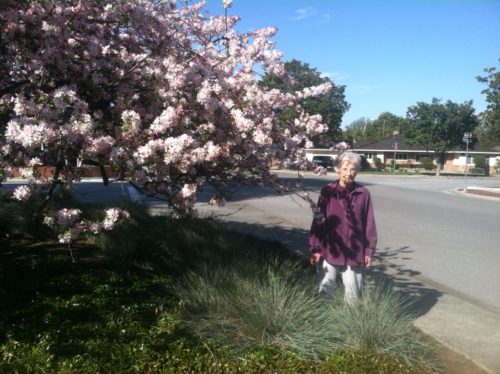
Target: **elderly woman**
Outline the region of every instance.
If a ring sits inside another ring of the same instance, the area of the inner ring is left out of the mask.
[[[337,275],[341,273],[345,291],[345,299],[350,305],[361,295],[363,266],[369,267],[372,261],[372,257],[377,241],[377,236],[372,203],[369,191],[364,187],[356,183],[355,179],[360,166],[360,156],[351,152],[345,152],[339,156],[336,169],[339,179],[328,184],[322,188],[317,204],[315,217],[312,224],[309,235],[310,258],[311,264],[318,266],[320,277],[319,292],[331,295],[335,285]]]

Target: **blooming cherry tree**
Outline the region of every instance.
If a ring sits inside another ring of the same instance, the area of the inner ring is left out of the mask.
[[[49,198],[57,184],[67,185],[79,178],[78,168],[88,166],[100,167],[104,183],[108,182],[107,167],[145,193],[161,197],[180,214],[189,214],[201,186],[208,182],[221,190],[229,183],[276,183],[270,172],[271,162],[286,164],[311,144],[310,138],[327,130],[320,116],[307,114],[300,105],[301,99],[326,93],[332,86],[324,84],[293,93],[259,87],[259,76],[262,72],[282,75],[284,71],[280,53],[272,41],[277,29],[271,27],[244,33],[236,32],[235,25],[240,17],[227,15],[232,1],[223,0],[225,16],[209,16],[203,11],[204,2],[176,7],[175,2],[149,2],[134,0],[125,2],[76,1],[27,3],[7,3],[1,17],[0,98],[0,157],[3,170],[39,169],[43,166],[54,166],[50,176],[27,172],[31,184],[17,188],[12,197],[22,202],[29,198],[31,189],[39,185],[46,186]],[[299,115],[292,121],[281,124],[277,119],[277,112],[290,107]],[[212,200],[219,205],[224,201],[221,195]]]

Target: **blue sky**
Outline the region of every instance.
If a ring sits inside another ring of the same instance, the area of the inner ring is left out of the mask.
[[[460,103],[473,99],[477,114],[486,108],[485,97],[481,92],[486,86],[478,82],[475,77],[484,74],[484,68],[495,67],[499,70],[500,46],[500,1],[470,0],[410,0],[406,1],[314,0],[233,0],[233,5],[229,10],[229,14],[243,17],[236,28],[243,32],[262,27],[275,26],[280,30],[274,39],[277,49],[283,52],[285,61],[296,59],[306,63],[332,79],[335,84],[346,85],[346,99],[352,106],[343,119],[343,127],[362,117],[376,119],[380,113],[388,111],[399,116],[405,116],[408,107],[420,102],[431,102],[433,97]],[[220,0],[208,0],[207,9],[211,15],[224,13]]]

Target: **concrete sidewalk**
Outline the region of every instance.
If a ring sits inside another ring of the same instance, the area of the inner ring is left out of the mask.
[[[412,285],[420,284],[429,292],[435,291],[439,296],[436,303],[430,307],[422,306],[426,311],[418,316],[414,323],[416,327],[426,334],[432,337],[445,346],[467,358],[487,373],[496,374],[500,373],[500,314],[498,310],[471,299],[421,276],[416,275],[410,276],[389,266],[384,266],[384,274],[391,279],[398,279],[398,287],[402,292],[406,291],[404,285],[405,281]],[[426,304],[425,295],[421,297],[421,303]],[[376,261],[373,268],[377,268]]]
[[[469,186],[465,191],[462,189],[456,190],[456,192],[471,196],[492,198],[496,199],[500,199],[500,188],[491,188],[481,187]]]

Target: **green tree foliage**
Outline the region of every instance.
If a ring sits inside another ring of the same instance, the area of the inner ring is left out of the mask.
[[[447,152],[454,147],[464,146],[463,139],[464,132],[472,132],[478,125],[479,121],[474,112],[475,110],[472,106],[472,101],[465,102],[461,105],[448,100],[444,105],[439,99],[434,98],[431,103],[418,102],[417,104],[408,108],[407,115],[408,124],[405,130],[407,144],[425,146],[427,150],[433,151],[438,165],[436,174],[439,175],[440,170],[445,160]]]
[[[365,133],[365,139],[369,140],[373,140],[382,139],[391,136],[394,130],[402,132],[404,129],[406,122],[404,118],[395,115],[389,112],[384,112],[375,120],[370,122],[367,126]]]
[[[384,168],[384,165],[382,161],[379,157],[375,157],[373,160],[373,161],[375,165],[376,169],[380,171],[381,170]]]
[[[377,140],[392,136],[393,131],[397,130],[401,132],[404,130],[406,122],[405,118],[397,116],[389,112],[385,112],[380,114],[378,118],[374,120],[370,120],[366,118],[361,118],[352,122],[346,129],[344,132],[344,137],[360,140]]]
[[[475,168],[485,168],[486,160],[485,156],[481,155],[475,155],[473,159]]]
[[[368,126],[369,126],[371,122],[368,118],[362,117],[362,118],[355,120],[349,124],[346,128],[343,133],[343,137],[358,140],[364,140],[366,135],[366,130]]]
[[[263,77],[260,83],[264,87],[281,89],[284,92],[291,92],[300,91],[307,87],[318,85],[327,82],[331,82],[333,87],[329,93],[318,97],[308,98],[301,103],[306,111],[310,114],[320,114],[323,119],[323,123],[327,124],[329,128],[327,135],[328,140],[333,140],[339,135],[342,118],[346,111],[349,109],[350,105],[345,99],[345,86],[340,85],[336,85],[327,77],[323,77],[315,68],[311,68],[308,64],[294,59],[285,63],[286,78],[282,78],[275,75],[267,74]],[[293,110],[286,110],[281,113],[281,120],[285,121],[295,117]]]
[[[487,109],[481,113],[481,122],[479,127],[476,132],[480,142],[486,145],[500,145],[500,72],[494,67],[484,69],[486,76],[483,77],[479,76],[475,78],[480,82],[487,84],[488,87],[481,92],[486,95]]]

